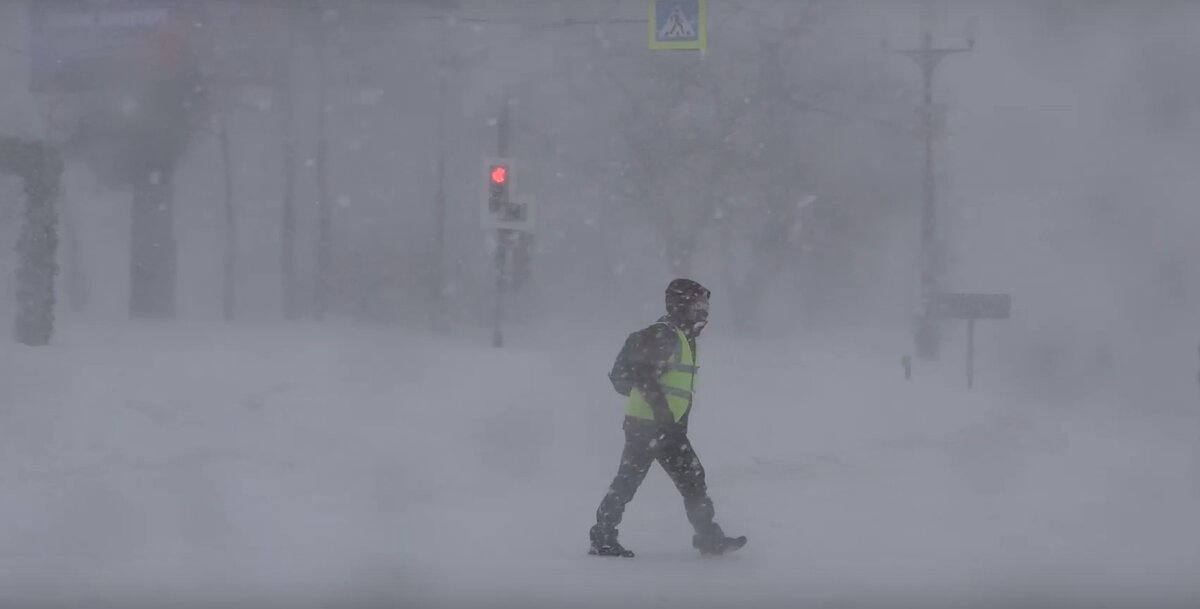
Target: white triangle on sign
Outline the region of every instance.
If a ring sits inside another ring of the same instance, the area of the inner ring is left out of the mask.
[[[695,29],[685,15],[681,7],[677,5],[667,17],[666,22],[660,30],[659,35],[660,39],[684,38],[688,39],[696,37]]]

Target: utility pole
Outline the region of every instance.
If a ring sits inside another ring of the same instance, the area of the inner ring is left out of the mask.
[[[930,314],[929,302],[940,288],[939,273],[941,262],[936,230],[936,203],[934,143],[936,136],[936,111],[933,99],[933,79],[935,71],[941,60],[948,55],[969,51],[973,46],[973,40],[968,40],[968,47],[948,48],[934,48],[933,37],[927,25],[920,48],[892,50],[912,59],[921,70],[923,81],[923,102],[920,108],[921,125],[924,141],[923,201],[921,211],[920,246],[920,287],[921,305],[915,333],[916,350],[919,357],[929,360],[937,359],[940,342],[940,329],[936,320]]]

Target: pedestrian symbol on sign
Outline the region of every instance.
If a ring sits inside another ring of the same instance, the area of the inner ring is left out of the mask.
[[[695,39],[695,30],[684,14],[681,6],[676,5],[669,15],[665,24],[659,34],[659,39]]]
[[[650,49],[682,49],[703,50],[706,45],[706,0],[650,0],[648,25],[649,45]]]

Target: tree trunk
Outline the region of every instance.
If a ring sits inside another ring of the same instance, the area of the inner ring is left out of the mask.
[[[15,155],[28,157],[15,164],[22,165],[26,197],[26,212],[17,248],[20,255],[20,264],[17,275],[17,313],[14,330],[18,341],[29,346],[40,346],[48,344],[53,330],[55,301],[54,284],[57,272],[56,253],[58,243],[56,203],[59,195],[62,165],[56,154],[37,143],[20,146]]]
[[[75,219],[68,206],[67,200],[60,188],[57,200],[59,206],[61,223],[64,230],[64,237],[65,253],[67,259],[65,277],[67,291],[72,311],[79,312],[86,310],[88,297],[86,276],[81,257],[81,246]]]
[[[228,323],[236,320],[236,219],[233,186],[233,170],[229,137],[228,118],[226,114],[222,114],[220,131],[218,135],[223,169],[224,210],[226,229],[226,238],[223,271],[223,317]]]
[[[722,279],[725,289],[735,332],[742,333],[748,329],[746,322],[751,316],[744,308],[745,303],[743,297],[744,280],[740,280],[737,266],[736,254],[734,250],[735,236],[732,223],[727,220],[721,229],[722,239]]]
[[[131,216],[130,257],[130,292],[129,309],[131,318],[151,318],[167,319],[175,317],[176,301],[176,246],[173,234],[173,167],[148,167],[134,183]]]
[[[283,120],[283,188],[280,235],[281,239],[281,268],[283,284],[283,311],[285,320],[293,320],[299,318],[298,292],[295,268],[295,230],[296,226],[295,197],[295,142],[293,130],[293,92],[290,78],[285,78],[281,91]]]

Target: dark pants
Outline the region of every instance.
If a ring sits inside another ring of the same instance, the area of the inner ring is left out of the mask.
[[[714,506],[707,494],[704,468],[682,428],[678,432],[664,434],[654,422],[628,418],[624,425],[626,439],[620,466],[608,492],[601,502],[596,515],[597,523],[592,532],[593,541],[615,540],[618,526],[622,519],[626,504],[630,502],[654,461],[658,462],[671,478],[683,498],[687,516],[698,536],[711,537],[723,535],[720,528],[714,521]]]

